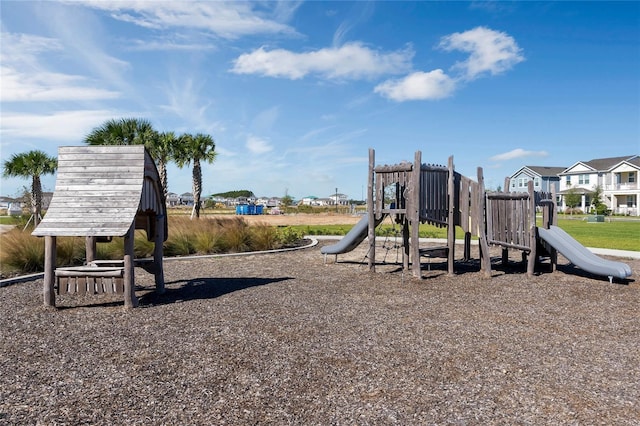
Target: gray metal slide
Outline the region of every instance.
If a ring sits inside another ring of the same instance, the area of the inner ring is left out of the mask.
[[[621,262],[604,259],[594,254],[559,227],[551,225],[550,229],[538,228],[538,233],[539,237],[560,253],[576,266],[592,274],[608,277],[610,282],[615,278],[624,279],[632,275],[631,268],[626,264]]]
[[[366,215],[337,243],[332,245],[321,247],[321,254],[342,254],[353,250],[368,236],[368,228],[369,222],[368,215]],[[376,227],[382,222],[384,215],[380,219],[376,221]]]

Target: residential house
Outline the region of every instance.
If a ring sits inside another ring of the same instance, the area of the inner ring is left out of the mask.
[[[171,192],[170,191],[167,195],[166,200],[166,204],[168,207],[172,207],[176,206],[180,204],[180,197],[178,194]]]
[[[299,204],[303,205],[316,206],[321,205],[318,197],[316,196],[310,195],[302,198]]]
[[[556,193],[560,191],[560,179],[559,175],[567,168],[563,167],[532,166],[524,166],[509,177],[509,192],[527,192],[528,181],[533,181],[534,191],[551,192],[555,189]]]
[[[328,197],[329,203],[332,205],[348,205],[349,201],[347,195],[339,193],[335,193],[337,194],[333,194]]]
[[[186,192],[180,195],[180,204],[183,205],[192,206],[194,203],[194,197],[192,193]]]
[[[601,200],[613,214],[619,214],[635,216],[640,216],[640,212],[638,208],[638,202],[640,198],[640,186],[638,182],[640,171],[640,155],[594,159],[589,161],[580,161],[559,173],[560,181],[560,189],[559,194],[566,195],[569,190],[576,191],[581,195],[581,202],[579,208],[585,212],[589,212],[592,199],[591,197],[596,187],[601,188]],[[565,200],[563,195],[562,200],[562,209],[566,208]]]

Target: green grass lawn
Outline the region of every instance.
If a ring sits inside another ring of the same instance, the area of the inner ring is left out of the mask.
[[[558,226],[564,230],[584,246],[589,247],[636,251],[640,251],[640,221],[617,221],[594,223],[589,223],[585,220],[575,219],[559,219]],[[290,227],[306,235],[344,235],[351,229],[351,225],[303,225]],[[420,224],[419,232],[420,238],[446,238],[446,229],[424,224]],[[381,236],[401,236],[401,229],[399,225],[393,226],[385,222],[377,228],[376,235]],[[461,239],[464,235],[460,228],[456,228],[456,238]]]

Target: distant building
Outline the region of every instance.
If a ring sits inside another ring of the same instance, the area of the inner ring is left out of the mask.
[[[602,191],[601,200],[613,214],[618,214],[634,216],[640,216],[640,211],[638,207],[638,202],[640,198],[640,187],[638,180],[640,173],[640,155],[594,159],[589,161],[580,161],[560,173],[560,194],[564,196],[569,190],[577,191],[581,196],[581,203],[579,207],[585,212],[589,211],[591,203],[591,196],[597,185]],[[567,208],[563,196],[562,207]]]
[[[581,203],[576,207],[587,213],[591,210],[592,196],[596,187],[601,188],[601,200],[613,214],[640,216],[640,210],[638,204],[640,197],[640,185],[638,181],[640,174],[640,156],[636,155],[595,159],[587,161],[579,161],[568,168],[536,166],[524,166],[509,177],[509,186],[508,191],[517,192],[525,190],[529,181],[534,181],[534,190],[550,192],[553,187],[558,195],[557,204],[562,211],[567,209],[565,195],[571,192],[581,195]]]

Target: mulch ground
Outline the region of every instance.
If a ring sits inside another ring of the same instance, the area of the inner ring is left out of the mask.
[[[121,296],[57,296],[57,308],[43,307],[41,279],[0,288],[0,424],[318,424],[601,424],[640,425],[640,284],[637,278],[640,260],[625,259],[635,273],[627,282],[610,284],[607,279],[582,274],[561,258],[559,270],[528,277],[516,251],[512,263],[501,268],[498,253],[492,279],[483,278],[474,262],[458,265],[456,275],[450,277],[437,258],[424,268],[422,281],[400,271],[398,250],[379,247],[377,273],[368,272],[365,245],[324,265],[319,246],[286,253],[165,261],[166,295],[155,295],[152,276],[136,268],[140,308],[124,310]]]

